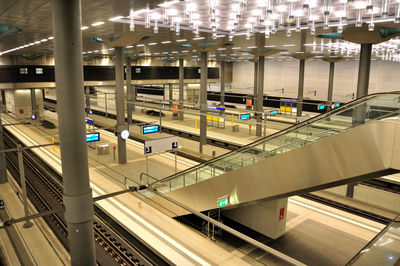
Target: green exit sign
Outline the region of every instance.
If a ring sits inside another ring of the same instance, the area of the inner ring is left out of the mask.
[[[218,200],[218,207],[220,208],[225,206],[229,204],[229,199],[228,197],[221,200]]]

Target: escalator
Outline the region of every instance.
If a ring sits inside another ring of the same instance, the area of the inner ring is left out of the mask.
[[[372,94],[353,101],[343,106],[261,139],[248,145],[176,174],[159,181],[147,180],[151,187],[178,201],[199,211],[203,211],[217,208],[230,209],[245,206],[253,202],[279,199],[294,195],[365,180],[399,172],[400,168],[400,92]],[[154,195],[151,199],[165,205],[171,205],[158,196]],[[184,210],[175,210],[178,215],[187,214]],[[226,199],[224,206],[220,204],[221,199]]]

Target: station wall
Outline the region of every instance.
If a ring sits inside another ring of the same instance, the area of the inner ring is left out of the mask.
[[[297,97],[299,61],[266,61],[265,66],[264,89],[264,93],[271,96],[290,97]],[[304,97],[310,99],[325,100],[327,96],[327,92],[329,71],[329,63],[319,60],[308,60],[305,65]],[[400,64],[387,61],[377,61],[373,60],[371,64],[371,70],[369,92],[370,93],[400,90]],[[356,92],[358,75],[358,60],[350,60],[337,63],[335,67],[334,92],[334,100],[339,101],[348,101],[352,99],[352,94]],[[235,62],[233,65],[233,71],[232,92],[239,92],[253,94],[253,89],[254,63],[245,61],[243,62]],[[284,93],[281,92],[284,87]]]

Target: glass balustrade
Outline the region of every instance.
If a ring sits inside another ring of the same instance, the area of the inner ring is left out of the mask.
[[[267,159],[324,139],[350,129],[372,121],[399,117],[400,107],[400,92],[390,93],[374,94],[353,101],[339,108],[330,111],[310,119],[300,124],[293,126],[245,146],[235,151],[228,153],[196,166],[151,184],[164,193],[177,189],[221,175],[231,171],[257,163]]]

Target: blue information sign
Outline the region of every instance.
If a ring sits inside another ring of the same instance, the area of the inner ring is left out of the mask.
[[[278,115],[278,111],[276,109],[275,111],[272,111],[270,112],[270,116],[274,116]]]
[[[208,109],[215,110],[219,110],[223,111],[226,109],[224,107],[210,106],[208,106]]]
[[[241,114],[240,116],[240,120],[246,120],[250,119],[250,114]]]
[[[85,122],[88,124],[92,124],[93,125],[94,124],[94,120],[87,117],[85,117]]]
[[[318,110],[322,110],[325,109],[325,105],[321,104],[319,105],[318,106]]]
[[[160,126],[158,125],[152,125],[148,126],[143,126],[143,134],[147,134],[156,133],[160,131]]]
[[[87,133],[86,136],[86,142],[92,142],[99,141],[100,139],[100,133],[98,132],[94,132],[96,133]]]

